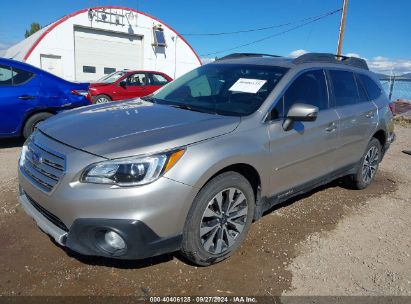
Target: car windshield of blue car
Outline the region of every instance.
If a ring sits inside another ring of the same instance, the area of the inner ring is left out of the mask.
[[[113,83],[126,74],[126,72],[121,72],[120,70],[119,72],[115,72],[103,77],[96,82],[100,83]]]
[[[211,113],[228,116],[245,116],[254,113],[261,105],[280,80],[288,70],[284,67],[237,64],[207,64],[188,73],[170,83],[155,93],[151,98],[152,101],[161,104],[165,104],[183,109]]]

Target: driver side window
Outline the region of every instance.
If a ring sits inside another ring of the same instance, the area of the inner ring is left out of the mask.
[[[310,71],[298,76],[285,92],[271,112],[271,120],[285,117],[293,104],[302,103],[312,105],[318,107],[320,111],[328,108],[328,96],[324,71],[322,70],[313,70],[315,71]]]

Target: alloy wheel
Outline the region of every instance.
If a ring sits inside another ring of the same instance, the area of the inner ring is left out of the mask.
[[[110,101],[108,98],[104,97],[100,97],[100,99],[99,97],[95,103],[97,104],[100,104],[109,103]]]
[[[208,252],[214,254],[220,254],[227,250],[234,245],[245,227],[248,213],[248,202],[243,192],[237,188],[229,188],[221,191],[212,198],[208,204],[203,214],[200,226],[200,237],[203,248]]]
[[[378,166],[379,158],[379,152],[377,147],[375,146],[371,146],[371,147],[368,151],[364,159],[364,161],[362,171],[362,178],[364,182],[368,184],[373,178],[376,172]]]

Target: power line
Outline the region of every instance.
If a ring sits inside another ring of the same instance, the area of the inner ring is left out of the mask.
[[[329,16],[333,15],[342,10],[340,9],[329,12],[329,13],[320,16],[314,19],[304,23],[298,25],[291,28],[287,30],[270,35],[257,40],[252,41],[248,43],[236,46],[231,48],[205,54],[199,55],[202,56],[208,56],[217,54],[230,51],[247,46],[261,42],[281,35],[300,28],[325,18]]]
[[[327,16],[331,13],[336,13],[342,10],[342,8],[331,11],[329,11],[319,15],[309,17],[295,21],[288,22],[286,23],[269,26],[265,27],[249,29],[227,32],[205,33],[183,33],[180,35],[187,36],[217,36],[235,34],[254,32],[267,30],[277,28],[283,27],[295,24],[325,16]]]

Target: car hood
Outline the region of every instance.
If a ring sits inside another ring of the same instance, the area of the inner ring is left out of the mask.
[[[135,99],[130,101],[91,106],[72,110],[59,114],[47,120],[39,125],[40,131],[53,138],[65,144],[102,157],[111,158],[117,158],[149,153],[153,153],[187,145],[231,132],[236,128],[241,119],[237,117],[229,117],[197,112],[175,108],[165,105],[154,104],[140,99]]]

